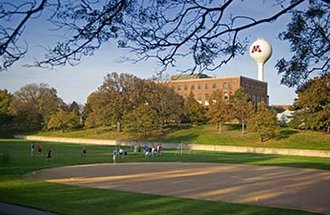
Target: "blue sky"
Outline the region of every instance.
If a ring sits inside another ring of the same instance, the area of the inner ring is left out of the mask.
[[[22,65],[29,64],[35,58],[42,58],[44,51],[43,46],[50,46],[61,37],[60,33],[55,31],[51,31],[51,25],[43,20],[42,16],[37,19],[31,20],[26,27],[23,37],[29,45],[29,51],[25,58],[17,63],[6,71],[0,73],[0,89],[7,89],[12,93],[27,84],[36,83],[46,83],[57,90],[59,96],[67,103],[75,101],[81,104],[85,103],[88,95],[97,89],[103,81],[103,77],[108,73],[114,72],[121,73],[130,73],[142,78],[151,78],[157,71],[156,60],[149,60],[145,62],[134,64],[130,62],[121,63],[117,62],[124,56],[133,56],[126,50],[116,48],[115,41],[105,44],[92,57],[85,57],[79,65],[72,67],[73,66],[58,67],[53,69],[27,68]],[[265,65],[265,81],[268,82],[268,93],[270,97],[270,104],[291,104],[296,96],[295,89],[286,87],[280,84],[281,76],[278,75],[274,67],[277,61],[281,58],[290,56],[289,44],[283,42],[278,39],[278,32],[285,29],[286,25],[290,20],[290,16],[285,15],[274,23],[261,25],[255,28],[242,32],[241,36],[247,36],[252,42],[259,37],[265,38],[272,44],[273,50],[273,55]],[[257,66],[247,53],[242,56],[238,56],[226,65],[216,71],[207,73],[208,75],[216,77],[229,76],[244,76],[257,79]],[[240,13],[248,11],[247,15],[252,14],[257,16],[270,13],[273,9],[273,1],[242,1],[234,7],[233,13],[236,11]],[[164,73],[170,75],[176,73],[174,71]],[[184,61],[180,64],[184,66]]]

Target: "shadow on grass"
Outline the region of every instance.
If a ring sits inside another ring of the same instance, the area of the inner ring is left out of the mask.
[[[64,185],[27,180],[13,180],[11,181],[3,181],[5,186],[0,186],[0,190],[2,191],[1,200],[54,212],[62,214],[102,214],[153,215],[153,214],[162,215],[168,214],[175,215],[188,214],[192,215],[203,214],[242,214],[246,215],[259,214],[275,214],[279,215],[290,214],[310,214],[310,213],[292,210],[279,209],[220,202],[199,200],[161,196],[155,195],[134,193],[124,191],[106,190]]]
[[[299,132],[295,130],[289,130],[287,129],[283,130],[283,128],[280,132],[280,139],[283,139],[288,138],[293,135]]]
[[[231,131],[235,131],[233,130],[237,131],[240,131],[242,129],[241,124],[226,124],[225,127],[226,125],[226,130]]]

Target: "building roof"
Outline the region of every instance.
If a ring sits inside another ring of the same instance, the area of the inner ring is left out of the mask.
[[[181,75],[177,75],[175,76],[171,76],[171,78],[172,79],[168,82],[189,82],[193,81],[210,80],[218,80],[235,79],[247,79],[258,82],[262,83],[267,84],[266,82],[251,78],[250,78],[243,76],[232,76],[216,77],[212,77],[208,76],[204,78],[197,78],[193,76],[189,76],[188,78],[177,78],[179,79],[172,78],[173,77],[177,77]]]
[[[212,77],[205,74],[199,73],[201,74],[184,74],[176,75],[172,75],[170,79],[172,80],[170,81],[183,80],[199,79],[209,78],[213,78]]]

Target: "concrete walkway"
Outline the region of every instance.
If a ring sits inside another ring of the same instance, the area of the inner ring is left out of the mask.
[[[267,206],[273,207],[293,209],[322,213],[330,215],[330,171],[325,170],[284,167],[247,165],[239,164],[184,163],[128,163],[108,164],[93,164],[87,165],[62,167],[37,171],[24,177],[42,179],[51,182],[107,189],[111,189],[144,193],[200,199]]]
[[[0,202],[0,213],[3,213],[7,215],[56,215],[56,214],[48,212],[35,209],[21,206],[17,205],[4,203]]]

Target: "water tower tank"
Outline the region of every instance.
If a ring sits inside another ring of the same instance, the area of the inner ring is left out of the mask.
[[[249,52],[252,59],[257,63],[258,69],[258,80],[263,81],[264,79],[264,64],[270,57],[272,53],[272,48],[270,43],[266,40],[262,38],[258,38],[255,42],[252,43],[249,49]]]

